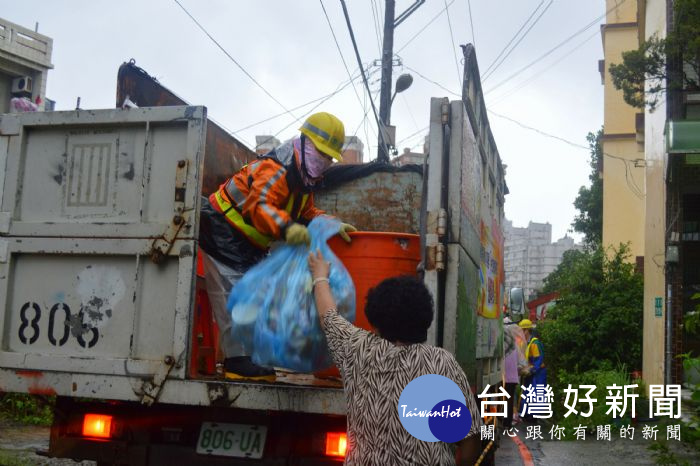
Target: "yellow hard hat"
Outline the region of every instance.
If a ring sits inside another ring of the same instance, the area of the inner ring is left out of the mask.
[[[315,147],[321,152],[335,159],[339,162],[343,162],[341,153],[345,138],[344,124],[338,118],[329,113],[324,112],[320,112],[309,116],[299,130],[312,141]]]
[[[531,329],[535,327],[532,322],[528,319],[522,319],[518,324],[520,328],[525,329]]]

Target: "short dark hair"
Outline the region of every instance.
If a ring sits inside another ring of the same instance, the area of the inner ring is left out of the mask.
[[[433,319],[433,298],[424,283],[416,277],[407,275],[385,279],[368,292],[365,313],[370,324],[376,328],[382,337],[392,342],[396,341],[408,343],[421,343],[427,341],[427,331]]]

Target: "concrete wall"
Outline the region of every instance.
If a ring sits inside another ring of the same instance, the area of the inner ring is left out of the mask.
[[[12,81],[13,77],[7,74],[0,72],[0,113],[5,113],[9,112],[10,108],[11,90]]]
[[[603,181],[604,192],[603,207],[603,245],[616,247],[621,243],[630,242],[632,256],[644,256],[645,186],[645,174],[643,164],[643,147],[637,143],[636,124],[636,115],[639,111],[624,102],[622,92],[615,89],[608,71],[610,64],[622,62],[622,52],[638,48],[637,1],[629,0],[622,3],[618,0],[607,0],[606,6],[608,10],[620,4],[618,8],[608,13],[607,24],[602,28],[605,65],[604,80],[604,131],[603,144],[604,158]]]
[[[664,366],[665,358],[663,341],[665,341],[664,324],[666,315],[665,290],[665,215],[666,191],[664,178],[666,161],[664,138],[664,128],[666,120],[666,104],[664,99],[654,112],[645,111],[645,130],[646,190],[653,195],[646,196],[644,289],[643,378],[647,384],[664,384]],[[664,38],[666,30],[666,0],[647,0],[646,7],[645,31],[647,38],[654,34]],[[656,298],[661,298],[661,316],[657,316],[655,304]]]

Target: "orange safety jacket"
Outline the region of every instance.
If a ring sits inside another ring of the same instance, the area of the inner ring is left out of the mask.
[[[282,237],[287,227],[293,222],[306,223],[324,212],[314,207],[313,193],[305,192],[295,161],[296,152],[291,142],[291,140],[247,165],[221,185],[219,189],[208,198],[214,208],[225,216],[228,222],[246,236],[250,242],[262,249],[267,249],[271,242]]]

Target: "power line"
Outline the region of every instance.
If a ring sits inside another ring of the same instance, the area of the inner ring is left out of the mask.
[[[334,91],[330,93],[299,105],[291,109],[292,111],[300,109],[312,104],[328,98],[332,97],[340,92],[346,88],[350,85],[350,81],[343,81],[338,85]],[[240,132],[251,128],[275,119],[288,114],[286,112],[282,112],[266,118],[262,120],[255,122],[235,131]],[[359,73],[352,78],[353,81],[360,77]]]
[[[541,135],[547,137],[555,139],[577,148],[589,149],[589,147],[568,140],[555,135],[550,134],[536,128],[529,126],[514,119],[500,114],[495,112],[489,108],[486,108],[488,112],[498,117],[509,121],[525,129],[536,132]]]
[[[487,93],[492,91],[519,75],[525,70],[529,68],[548,56],[555,51],[560,48],[573,39],[586,31],[596,24],[609,13],[620,7],[626,0],[620,0],[622,1],[602,15],[598,17],[554,47],[527,65],[521,68],[517,71],[491,88]]]
[[[371,96],[369,86],[357,45],[351,23],[345,0],[340,0],[342,6],[348,29],[352,42],[357,61],[360,68],[367,93]],[[389,154],[388,146],[385,140],[385,132],[379,119],[373,99],[369,99],[377,125],[381,141],[386,154]]]
[[[355,86],[353,77],[352,76],[339,44],[332,25],[322,0],[319,0],[329,27],[339,54],[345,69],[347,73],[354,92],[361,107],[364,109],[364,106]]]
[[[445,9],[443,9],[439,12],[427,23],[419,30],[402,46],[394,53],[398,53],[397,54],[403,50],[406,47],[414,40],[441,15],[445,12],[447,8],[449,8],[455,0],[451,0],[447,5]]]
[[[408,100],[402,92],[402,99],[413,122],[415,127],[418,128],[418,125],[414,115],[408,102]]]
[[[423,128],[422,128],[408,136],[404,138],[400,141],[397,143],[397,147],[404,142],[409,140],[419,134],[429,129],[429,125]]]
[[[450,33],[451,43],[453,49],[458,79],[458,82],[461,83],[461,79],[458,60],[457,53],[450,16],[449,12],[449,8],[447,4],[447,0],[444,0],[447,19]]]
[[[373,19],[373,23],[377,40],[378,49],[378,53],[381,58],[382,52],[382,34],[380,33],[381,29],[377,4],[376,5],[376,0],[372,0],[370,5],[372,10]]]
[[[449,93],[457,97],[461,98],[462,96],[439,83],[427,77],[420,72],[406,65],[404,65],[406,69],[417,74],[418,76],[427,81],[435,85]]]
[[[550,0],[549,2],[536,18],[529,26],[528,28],[512,47],[508,51],[506,55],[497,63],[493,67],[490,71],[488,69],[487,71],[481,81],[484,82],[491,76],[495,73],[495,72],[504,62],[517,47],[524,39],[532,29],[538,22],[551,6],[553,4],[553,0]],[[517,35],[514,36],[514,40]]]
[[[251,75],[218,41],[200,24],[180,2],[179,0],[173,0],[190,18],[221,51],[254,83],[269,97],[274,101],[289,114],[293,117],[295,117],[293,113],[288,109]]]
[[[527,130],[535,132],[545,137],[551,138],[565,143],[576,148],[583,149],[590,151],[590,147],[570,141],[566,139],[543,131],[525,124],[519,121],[495,112],[489,108],[486,109],[490,114],[509,121]],[[637,197],[641,199],[646,195],[644,193],[639,187],[632,176],[630,164],[634,164],[634,161],[604,152],[602,152],[603,155],[612,159],[621,161],[625,166],[625,175],[626,183],[631,192]]]
[[[473,23],[473,19],[470,0],[467,0],[468,6],[470,24],[472,35],[472,43],[476,48],[475,33]]]
[[[329,95],[325,97],[316,105],[303,115],[297,118],[285,126],[276,133],[266,140],[257,146],[263,145],[275,138],[285,130],[294,124],[305,118],[324,103],[344,89],[349,85],[349,82],[344,84],[341,83],[336,91]]]
[[[530,15],[516,32],[510,40],[499,53],[496,57],[488,66],[484,71],[484,76],[488,73],[494,65],[499,59],[506,51],[519,34],[526,26],[542,5],[544,4],[545,0],[541,0],[540,2]]]
[[[537,72],[527,79],[499,96],[498,95],[490,105],[496,105],[528,85],[537,79],[545,76],[545,72],[553,67],[563,60],[569,57],[574,52],[599,34],[600,33],[596,30],[584,40],[565,54],[545,68],[538,72]]]

